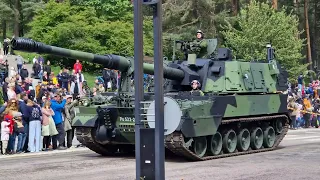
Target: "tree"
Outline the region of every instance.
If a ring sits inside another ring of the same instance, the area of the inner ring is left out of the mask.
[[[307,65],[302,65],[299,61],[303,58],[301,51],[303,47],[304,39],[299,39],[296,35],[300,33],[297,27],[299,22],[295,16],[291,14],[287,15],[284,8],[280,11],[276,11],[266,3],[260,3],[252,0],[246,9],[242,9],[237,17],[237,23],[233,25],[230,23],[224,27],[225,29],[222,33],[225,38],[225,45],[233,50],[235,57],[249,61],[255,59],[266,59],[266,43],[271,42],[276,51],[276,58],[288,71],[291,78],[296,78],[299,73],[304,71]]]
[[[70,0],[71,5],[89,6],[94,8],[96,12],[96,14],[99,18],[101,17],[107,20],[116,21],[114,20],[119,20],[132,21],[133,19],[133,6],[132,6],[130,1],[128,0]]]
[[[4,40],[6,37],[7,31],[6,33],[7,27],[7,22],[12,19],[12,18],[14,14],[14,12],[12,8],[11,9],[12,5],[12,4],[10,0],[0,0],[0,18],[2,25],[3,35],[2,35]]]
[[[133,56],[134,47],[133,28],[132,22],[117,20],[112,21],[99,18],[94,7],[88,6],[71,5],[68,0],[61,3],[56,3],[55,1],[51,1],[46,4],[45,10],[39,11],[32,22],[28,24],[31,28],[27,36],[37,41],[52,45],[70,49],[83,51],[98,54],[115,54],[125,56]],[[145,23],[144,34],[144,51],[146,55],[153,55],[152,26],[152,22],[147,20]],[[51,56],[49,58],[53,64],[57,64],[66,67],[70,67],[73,65],[74,61],[63,59]],[[87,71],[97,68],[101,69],[102,67],[90,64],[90,66],[84,66]]]

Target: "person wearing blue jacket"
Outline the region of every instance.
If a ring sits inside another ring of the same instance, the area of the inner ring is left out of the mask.
[[[64,145],[65,137],[65,133],[63,119],[62,113],[64,110],[65,105],[66,103],[66,99],[63,99],[62,101],[62,96],[59,94],[54,94],[51,101],[51,107],[54,112],[54,116],[52,117],[55,123],[58,134],[52,137],[52,143],[53,149],[63,150],[67,148],[62,145]],[[59,142],[59,146],[57,148],[57,141]]]
[[[7,102],[5,102],[0,108],[0,114],[2,114],[5,110],[7,106]]]

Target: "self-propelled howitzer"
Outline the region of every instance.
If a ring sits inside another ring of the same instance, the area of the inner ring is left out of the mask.
[[[281,142],[289,128],[290,120],[287,108],[287,94],[281,92],[287,90],[287,71],[277,63],[268,50],[268,61],[256,61],[234,60],[230,50],[226,48],[219,48],[215,56],[211,56],[214,43],[208,39],[208,56],[199,59],[195,54],[186,54],[186,60],[175,60],[164,67],[165,87],[164,109],[165,131],[165,147],[175,153],[190,160],[205,160],[274,150]],[[84,107],[78,106],[77,116],[72,124],[76,129],[77,139],[91,150],[103,155],[108,155],[126,151],[134,151],[135,135],[134,97],[131,92],[125,93],[121,87],[118,93],[108,105]],[[44,53],[79,59],[101,64],[111,69],[119,69],[122,77],[133,73],[133,59],[112,55],[102,56],[50,46],[24,39],[14,39],[12,43],[13,48],[26,51]],[[145,128],[154,128],[154,94],[146,93],[144,98],[142,118]],[[199,87],[204,95],[191,90],[190,84],[191,80],[198,80]],[[153,65],[144,64],[144,73],[153,74]]]

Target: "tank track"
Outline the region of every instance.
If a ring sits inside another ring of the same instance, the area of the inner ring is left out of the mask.
[[[228,157],[249,154],[263,152],[271,151],[277,148],[277,147],[286,135],[289,128],[289,118],[285,115],[275,115],[273,116],[265,116],[261,117],[232,119],[222,121],[222,125],[237,122],[267,121],[273,119],[277,119],[281,118],[285,120],[285,123],[283,127],[282,133],[278,134],[275,141],[273,147],[269,148],[264,148],[256,150],[252,150],[250,147],[248,151],[242,152],[238,152],[237,150],[233,153],[223,154],[212,156],[200,157],[184,146],[184,138],[181,132],[175,132],[170,135],[166,136],[165,141],[165,147],[172,152],[177,155],[192,161],[203,161],[208,160]],[[110,156],[115,155],[115,152],[109,150],[116,147],[112,145],[101,145],[94,140],[91,132],[92,128],[76,128],[76,134],[78,141],[84,145],[91,150],[95,152],[104,156]]]
[[[116,152],[112,151],[109,150],[112,149],[114,150],[115,146],[109,145],[110,146],[109,148],[107,144],[103,146],[96,142],[95,141],[92,136],[92,128],[76,128],[76,136],[78,141],[85,146],[91,150],[95,152],[104,156],[110,156],[116,154],[114,153]]]
[[[222,124],[227,124],[235,122],[245,122],[260,121],[264,121],[281,118],[285,120],[285,124],[284,125],[281,133],[277,135],[275,141],[274,145],[270,148],[264,148],[256,150],[252,150],[251,148],[244,152],[238,152],[237,149],[234,153],[222,154],[214,156],[210,156],[200,157],[184,146],[184,138],[181,132],[175,132],[165,138],[165,147],[171,151],[175,154],[183,157],[189,160],[194,161],[203,161],[208,160],[228,157],[242,155],[262,152],[271,151],[275,149],[280,143],[286,135],[289,128],[289,120],[287,116],[285,115],[275,115],[273,116],[265,116],[261,117],[232,119],[222,121]]]

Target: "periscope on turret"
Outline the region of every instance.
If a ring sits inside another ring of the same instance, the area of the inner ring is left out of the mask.
[[[232,51],[227,48],[217,48],[217,39],[204,39],[208,47],[204,57],[199,57],[186,46],[188,42],[175,42],[176,49],[184,52],[185,56],[183,59],[175,59],[164,66],[164,91],[165,148],[191,161],[206,160],[275,150],[278,146],[288,131],[291,120],[287,108],[287,94],[277,93],[287,89],[288,72],[276,61],[269,48],[267,59],[258,61],[236,60],[232,58]],[[32,52],[45,53],[64,57],[81,59],[87,61],[100,64],[110,69],[116,69],[121,71],[121,85],[117,94],[112,95],[106,104],[104,99],[99,100],[100,104],[95,104],[87,106],[79,106],[77,116],[72,126],[76,128],[77,139],[91,150],[105,156],[123,152],[134,151],[135,139],[134,104],[134,93],[128,87],[134,70],[133,63],[133,58],[114,55],[99,55],[51,46],[28,39],[18,38],[12,40],[13,49]],[[154,93],[145,93],[143,104],[143,112],[141,116],[144,121],[143,127],[154,128]],[[195,80],[199,82],[199,90],[204,93],[200,96],[193,92],[191,84]],[[145,74],[153,74],[154,64],[143,64]]]

